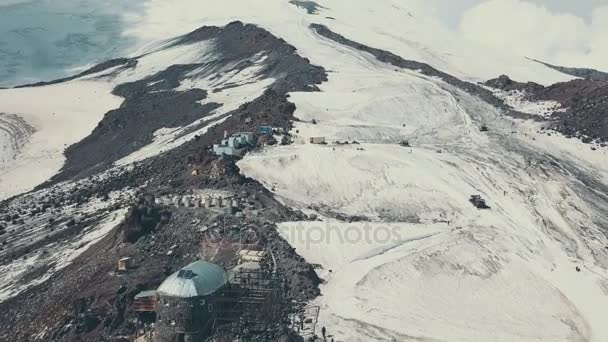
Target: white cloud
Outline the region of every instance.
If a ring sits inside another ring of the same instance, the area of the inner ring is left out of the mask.
[[[525,56],[542,60],[551,63],[568,66],[589,67],[608,70],[608,49],[605,43],[608,32],[608,6],[597,7],[594,11],[591,21],[586,22],[583,18],[570,14],[555,13],[542,6],[520,0],[488,0],[466,11],[462,18],[459,30],[464,37],[494,47],[508,50]]]

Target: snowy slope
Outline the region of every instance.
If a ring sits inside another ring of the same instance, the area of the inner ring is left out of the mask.
[[[166,43],[157,46],[136,58],[136,66],[131,68],[112,67],[68,82],[42,86],[0,90],[0,200],[28,191],[49,179],[59,171],[65,162],[64,149],[89,135],[108,111],[118,108],[123,102],[123,98],[111,94],[112,90],[119,85],[144,79],[163,71],[176,64],[207,64],[213,67],[201,67],[190,72],[175,90],[184,91],[191,89],[224,89],[220,91],[209,92],[201,104],[217,103],[222,106],[208,116],[182,127],[161,128],[155,135],[154,142],[117,162],[119,166],[144,159],[180,145],[224,120],[223,115],[235,109],[242,104],[261,95],[274,80],[271,76],[263,78],[259,74],[264,65],[265,56],[259,55],[251,60],[242,60],[251,64],[245,68],[232,64],[221,64],[222,55],[214,55],[213,41],[205,41],[197,43],[172,46]]]
[[[62,166],[61,149],[80,140],[89,133],[104,113],[120,105],[120,99],[110,94],[113,86],[143,79],[175,65],[194,63],[222,63],[214,52],[213,41],[173,46],[171,38],[187,33],[203,25],[223,25],[234,20],[257,24],[296,47],[299,54],[310,59],[313,64],[325,65],[332,54],[307,26],[313,23],[320,23],[355,40],[389,50],[406,58],[428,63],[441,70],[464,79],[478,81],[494,77],[501,72],[510,74],[513,79],[547,84],[573,78],[521,57],[489,50],[454,36],[431,18],[425,16],[418,2],[413,0],[376,2],[367,0],[359,0],[355,3],[334,0],[321,2],[316,15],[308,14],[304,8],[283,0],[241,2],[233,0],[224,2],[189,0],[176,3],[159,0],[151,0],[146,3],[142,11],[125,13],[125,21],[131,25],[127,34],[150,44],[133,55],[137,60],[137,66],[123,70],[107,70],[82,78],[86,80],[96,79],[94,83],[88,81],[16,90],[0,90],[0,95],[11,101],[0,101],[0,112],[13,115],[26,114],[31,117],[23,119],[38,132],[20,150],[21,157],[14,159],[15,151],[2,153],[10,157],[3,158],[3,181],[0,198],[6,198],[30,189],[54,175]],[[197,88],[204,89],[229,85],[224,91],[209,94],[203,103],[218,103],[222,105],[212,116],[191,125],[201,127],[196,133],[189,127],[175,127],[157,132],[154,143],[117,163],[124,164],[152,156],[179,145],[216,124],[215,119],[244,103],[260,95],[273,81],[268,78],[259,79],[258,72],[264,66],[264,55],[253,59],[250,67],[235,73],[231,65],[223,65],[223,70],[212,70],[225,77],[214,80],[208,70],[195,71],[176,90],[184,90]],[[64,113],[78,122],[70,126],[80,128],[60,135],[62,141],[50,141],[44,131],[51,125],[69,126],[53,119],[48,125],[41,122],[40,117],[52,117],[54,112]],[[57,109],[55,101],[75,101],[69,111]],[[32,173],[27,171],[47,155],[42,172]],[[77,94],[76,99],[47,100],[59,93]],[[43,101],[26,101],[25,98],[37,98]],[[87,112],[92,114],[78,115],[74,112]],[[392,88],[395,84],[387,84],[385,88]]]
[[[15,197],[4,203],[2,207],[3,225],[9,227],[2,235],[2,248],[0,248],[0,271],[3,275],[0,279],[0,302],[7,300],[30,288],[46,281],[54,274],[65,267],[103,238],[123,220],[127,211],[125,204],[132,199],[134,191],[128,188],[88,197],[83,190],[110,179],[125,171],[124,169],[116,169],[103,174],[69,183],[62,183]],[[17,219],[9,220],[5,217],[15,215]]]
[[[417,0],[389,0],[385,1],[363,0],[348,1],[336,0],[325,0],[315,2],[319,5],[317,14],[308,14],[305,9],[285,0],[254,0],[245,2],[233,0],[219,2],[210,0],[187,0],[176,3],[164,0],[151,0],[146,3],[143,11],[131,14],[128,20],[134,24],[127,33],[146,41],[153,41],[183,34],[203,25],[223,25],[235,19],[258,24],[288,41],[315,64],[323,65],[327,60],[322,59],[313,43],[309,41],[307,26],[311,23],[318,23],[361,43],[389,50],[405,58],[428,63],[441,70],[463,79],[478,81],[483,81],[496,77],[500,71],[519,81],[533,81],[543,85],[574,78],[528,60],[521,56],[512,55],[507,51],[496,51],[466,40],[441,26],[435,19],[426,15],[424,2]]]
[[[288,234],[284,236],[306,257],[333,270],[317,303],[322,309],[322,324],[329,326],[340,340],[359,341],[379,340],[500,341],[604,341],[608,333],[598,317],[608,303],[606,238],[602,223],[607,221],[608,199],[580,183],[595,180],[606,189],[606,153],[590,156],[586,146],[548,141],[534,133],[533,124],[502,118],[496,109],[441,81],[406,72],[399,72],[355,52],[334,45],[334,56],[325,59],[334,72],[319,94],[292,94],[302,121],[316,118],[318,124],[299,123],[297,144],[250,155],[239,163],[241,170],[276,191],[277,196],[297,208],[370,216],[374,228],[394,220],[417,229],[427,229],[430,237],[396,245],[391,240],[378,247],[378,240],[356,250],[362,254],[343,265],[335,265],[336,258],[319,258],[320,252],[332,256],[352,249],[351,243],[331,243],[304,235],[304,239]],[[325,135],[331,140],[361,141],[362,145],[309,145],[306,136]],[[481,212],[468,203],[469,195],[478,193],[488,200],[493,209]],[[481,122],[491,122],[491,133],[478,132]],[[435,235],[437,222],[444,222],[444,232]],[[397,141],[408,139],[412,148],[398,146]],[[367,250],[379,248],[387,252],[369,254]],[[575,272],[575,266],[585,267],[584,275]],[[319,50],[326,52],[328,41]]]
[[[319,124],[299,124],[300,134],[327,134],[331,139],[366,141],[360,145],[309,145],[303,137],[297,144],[249,156],[239,164],[242,171],[274,189],[285,202],[300,208],[331,209],[346,214],[363,214],[373,219],[372,228],[390,221],[416,222],[403,224],[432,233],[437,222],[444,222],[444,232],[396,246],[391,241],[384,244],[389,251],[370,255],[365,248],[357,248],[362,255],[337,268],[333,261],[320,260],[332,273],[317,303],[322,309],[322,323],[332,328],[338,339],[353,341],[383,340],[496,341],[604,341],[608,333],[598,317],[608,302],[607,241],[602,223],[607,221],[608,203],[606,196],[580,184],[581,180],[590,177],[606,188],[606,153],[588,158],[584,145],[563,147],[559,143],[536,140],[530,125],[500,117],[494,108],[439,81],[403,72],[404,82],[419,82],[417,86],[400,91],[401,106],[390,105],[399,102],[372,81],[382,83],[389,68],[370,61],[367,68],[355,57],[346,57],[341,48],[336,46],[334,73],[320,94],[300,94],[292,97],[298,107],[297,116],[303,119],[318,117]],[[285,236],[307,259],[318,260],[319,250],[330,255],[352,248],[348,243],[326,244],[326,240],[295,239]],[[478,193],[488,200],[493,209],[479,212],[467,200],[469,195]],[[479,122],[492,122],[492,132],[487,134],[478,132]],[[358,82],[370,68],[377,68],[378,79],[364,78],[367,82]],[[345,93],[366,93],[373,105]],[[408,139],[413,148],[406,148],[395,144],[400,139]],[[322,114],[331,101],[324,98],[335,99],[327,117]],[[583,267],[586,273],[576,273],[575,266]],[[441,101],[429,94],[444,94]],[[446,113],[427,117],[428,112]],[[371,246],[376,249],[378,241],[372,241]],[[312,243],[318,250],[306,248]],[[410,112],[409,108],[424,109]]]
[[[69,265],[75,259],[96,243],[102,239],[124,219],[127,209],[121,209],[107,214],[102,212],[111,202],[102,204],[97,202],[88,204],[92,206],[86,209],[78,208],[70,208],[69,212],[78,213],[94,214],[99,215],[100,223],[86,227],[79,235],[72,238],[47,244],[44,249],[34,251],[11,263],[0,264],[0,270],[4,276],[0,279],[0,302],[7,300],[26,290],[46,281],[55,273]],[[39,234],[49,234],[41,229],[33,229],[29,230],[23,229],[19,236],[17,241],[11,241],[16,248],[21,244],[33,244],[32,238],[40,238]],[[45,223],[36,222],[37,228],[41,228]],[[27,226],[33,222],[27,222]]]
[[[606,189],[606,151],[591,156],[586,145],[547,140],[535,133],[533,124],[502,118],[496,109],[440,81],[378,63],[369,56],[317,37],[291,33],[301,50],[332,72],[329,81],[321,86],[322,92],[292,94],[291,99],[297,106],[296,116],[305,122],[296,123],[296,144],[247,156],[239,165],[243,172],[275,190],[278,197],[294,207],[331,214],[366,215],[372,219],[372,227],[396,221],[414,229],[427,230],[429,237],[401,243],[370,241],[332,243],[309,236],[284,235],[305,258],[323,264],[328,281],[322,288],[323,295],[314,304],[321,306],[321,321],[338,340],[359,341],[379,340],[498,341],[602,341],[608,339],[608,331],[599,317],[608,303],[607,241],[603,225],[607,220],[608,199],[589,184]],[[329,141],[359,141],[361,145],[309,145],[306,138],[325,135]],[[478,211],[467,200],[470,195],[479,193],[489,201],[492,211]],[[401,55],[404,50],[369,40],[369,44]],[[353,40],[361,39],[362,30],[338,31]],[[525,75],[538,81],[552,73],[525,71]],[[468,79],[485,76],[480,70],[467,70]],[[491,133],[479,133],[480,123],[491,123]],[[347,255],[355,250],[360,255],[343,260],[335,255]],[[413,148],[400,147],[397,142],[408,139]],[[444,232],[436,233],[436,223],[443,222]],[[575,265],[584,269],[580,274],[575,271]],[[435,67],[443,66],[427,59]]]
[[[162,71],[173,65],[198,63],[204,65],[189,72],[186,79],[181,81],[175,91],[184,91],[192,89],[223,89],[219,91],[208,92],[207,97],[199,103],[204,104],[216,103],[222,105],[209,115],[186,126],[167,128],[162,128],[155,132],[155,137],[152,143],[116,162],[117,165],[124,165],[145,159],[176,147],[192,139],[197,135],[204,134],[210,128],[228,119],[224,115],[237,108],[244,103],[259,97],[275,80],[270,77],[262,77],[261,72],[264,66],[265,56],[257,55],[249,60],[244,60],[250,64],[242,69],[238,68],[238,63],[221,63],[222,55],[214,55],[213,41],[202,41],[204,42],[166,48],[162,46],[137,59],[138,63],[134,69],[113,75],[111,70],[87,77],[101,77],[115,85],[137,81]],[[202,128],[192,129],[203,124]]]
[[[39,87],[0,90],[0,112],[19,117],[20,125],[5,125],[6,121],[0,120],[0,130],[7,129],[8,134],[4,136],[0,135],[0,145],[9,145],[11,136],[24,136],[19,133],[25,128],[29,133],[26,140],[21,143],[17,152],[13,149],[1,150],[2,155],[0,169],[0,200],[28,191],[37,185],[47,180],[61,168],[65,160],[63,153],[65,148],[90,134],[106,112],[121,105],[122,99],[111,94],[112,87],[105,82],[89,81],[83,80]]]
[[[606,150],[590,154],[587,146],[557,137],[536,135],[538,124],[503,117],[498,109],[441,80],[378,62],[374,57],[317,35],[308,25],[317,22],[357,42],[390,51],[402,57],[423,62],[464,80],[479,81],[506,74],[517,80],[547,84],[572,78],[519,56],[493,51],[453,36],[418,11],[418,1],[322,1],[316,15],[283,0],[222,1],[186,0],[177,3],[160,0],[149,0],[144,11],[129,19],[134,25],[129,33],[149,42],[180,35],[204,25],[222,25],[235,20],[258,24],[297,48],[299,54],[328,70],[329,80],[319,86],[321,92],[291,93],[289,100],[296,105],[295,143],[248,155],[238,164],[242,172],[273,190],[279,200],[295,208],[316,212],[334,227],[332,235],[366,229],[376,233],[394,232],[397,238],[318,239],[314,234],[327,234],[325,223],[285,223],[280,232],[306,259],[322,265],[322,295],[312,304],[321,306],[321,322],[338,341],[608,341],[608,328],[602,315],[608,305],[608,260],[605,224],[608,220],[608,167]],[[187,127],[161,128],[155,132],[153,142],[116,163],[123,165],[146,158],[176,146],[222,120],[222,115],[262,93],[274,80],[255,76],[266,59],[262,54],[250,61],[252,66],[232,74],[230,65],[223,65],[225,78],[219,80],[200,70],[179,84],[179,89],[210,88],[231,84],[237,85],[203,100],[222,104],[213,114]],[[175,64],[213,62],[216,55],[207,41],[196,45],[156,45],[139,58],[136,67],[114,73],[110,69],[94,76],[109,87],[142,79]],[[467,201],[472,194],[481,194],[493,209],[480,211]],[[368,217],[370,224],[338,222],[330,217],[339,215]],[[329,145],[310,145],[308,137],[327,136]],[[482,123],[491,126],[488,133],[478,131]],[[302,226],[303,236],[292,233]],[[398,145],[407,139],[412,147]],[[347,146],[332,141],[349,141]]]

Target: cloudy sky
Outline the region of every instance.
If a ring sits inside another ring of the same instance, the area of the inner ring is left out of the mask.
[[[608,0],[425,0],[426,7],[447,26],[468,38],[501,49],[509,49],[519,54],[557,64],[569,66],[588,66],[608,71]]]

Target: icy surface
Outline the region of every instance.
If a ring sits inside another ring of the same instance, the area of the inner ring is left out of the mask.
[[[317,101],[304,101],[297,114],[304,119],[311,113],[320,118],[318,125],[302,124],[298,127],[301,134],[326,134],[333,139],[367,141],[358,145],[310,145],[303,136],[295,145],[271,149],[245,158],[239,165],[244,173],[261,181],[287,203],[299,208],[337,211],[349,215],[365,215],[372,218],[371,229],[399,220],[405,232],[397,242],[359,239],[354,242],[333,243],[314,237],[319,231],[315,223],[303,238],[291,233],[283,234],[308,260],[322,264],[328,281],[322,288],[322,296],[313,304],[321,306],[321,324],[331,328],[334,335],[349,341],[389,340],[412,340],[469,341],[473,340],[516,341],[602,341],[608,333],[598,318],[608,300],[605,246],[607,242],[601,223],[606,221],[607,200],[592,189],[581,188],[576,178],[585,174],[606,184],[605,154],[591,156],[585,145],[572,145],[560,140],[551,142],[536,134],[530,124],[501,119],[488,107],[452,88],[445,96],[456,100],[440,102],[422,95],[407,105],[417,107],[421,101],[453,115],[453,121],[416,123],[413,119],[410,131],[399,127],[404,120],[397,120],[390,137],[385,126],[376,126],[381,119],[401,114],[405,109],[368,109],[367,116],[361,113],[366,104],[344,101],[339,103],[349,111],[333,108],[326,122],[314,104],[324,105],[323,97],[333,92],[332,78]],[[477,193],[488,199],[492,209],[480,212],[467,201],[469,195]],[[493,134],[482,135],[474,125],[475,120],[493,118]],[[341,125],[339,120],[348,123],[356,115],[369,118],[368,125]],[[412,148],[398,146],[398,139],[409,139]],[[428,81],[427,87],[448,88],[435,81]],[[337,230],[347,231],[350,225],[337,222]],[[300,100],[316,93],[293,97],[298,106]],[[575,271],[576,265],[584,269],[580,274]],[[512,135],[514,127],[521,132]],[[471,117],[459,117],[463,112]]]
[[[124,23],[121,17],[126,11],[137,10],[138,4],[146,0],[115,0],[109,1],[75,0],[32,1],[28,0],[0,0],[0,87],[6,87],[65,77],[86,69],[86,65],[91,66],[108,59],[117,57],[137,43],[136,39],[123,35]]]

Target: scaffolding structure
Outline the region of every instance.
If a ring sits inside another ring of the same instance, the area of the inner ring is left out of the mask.
[[[305,306],[307,304],[301,303],[305,307],[297,312],[290,314],[291,330],[295,332],[300,336],[304,338],[310,338],[316,336],[316,327],[317,327],[320,308],[319,306]]]
[[[213,323],[214,331],[228,331],[231,335],[239,337],[239,341],[257,341],[274,337],[286,331],[290,324],[288,319],[290,312],[285,293],[285,285],[275,272],[266,271],[259,269],[240,269],[234,273],[229,283],[214,300],[215,304]]]

